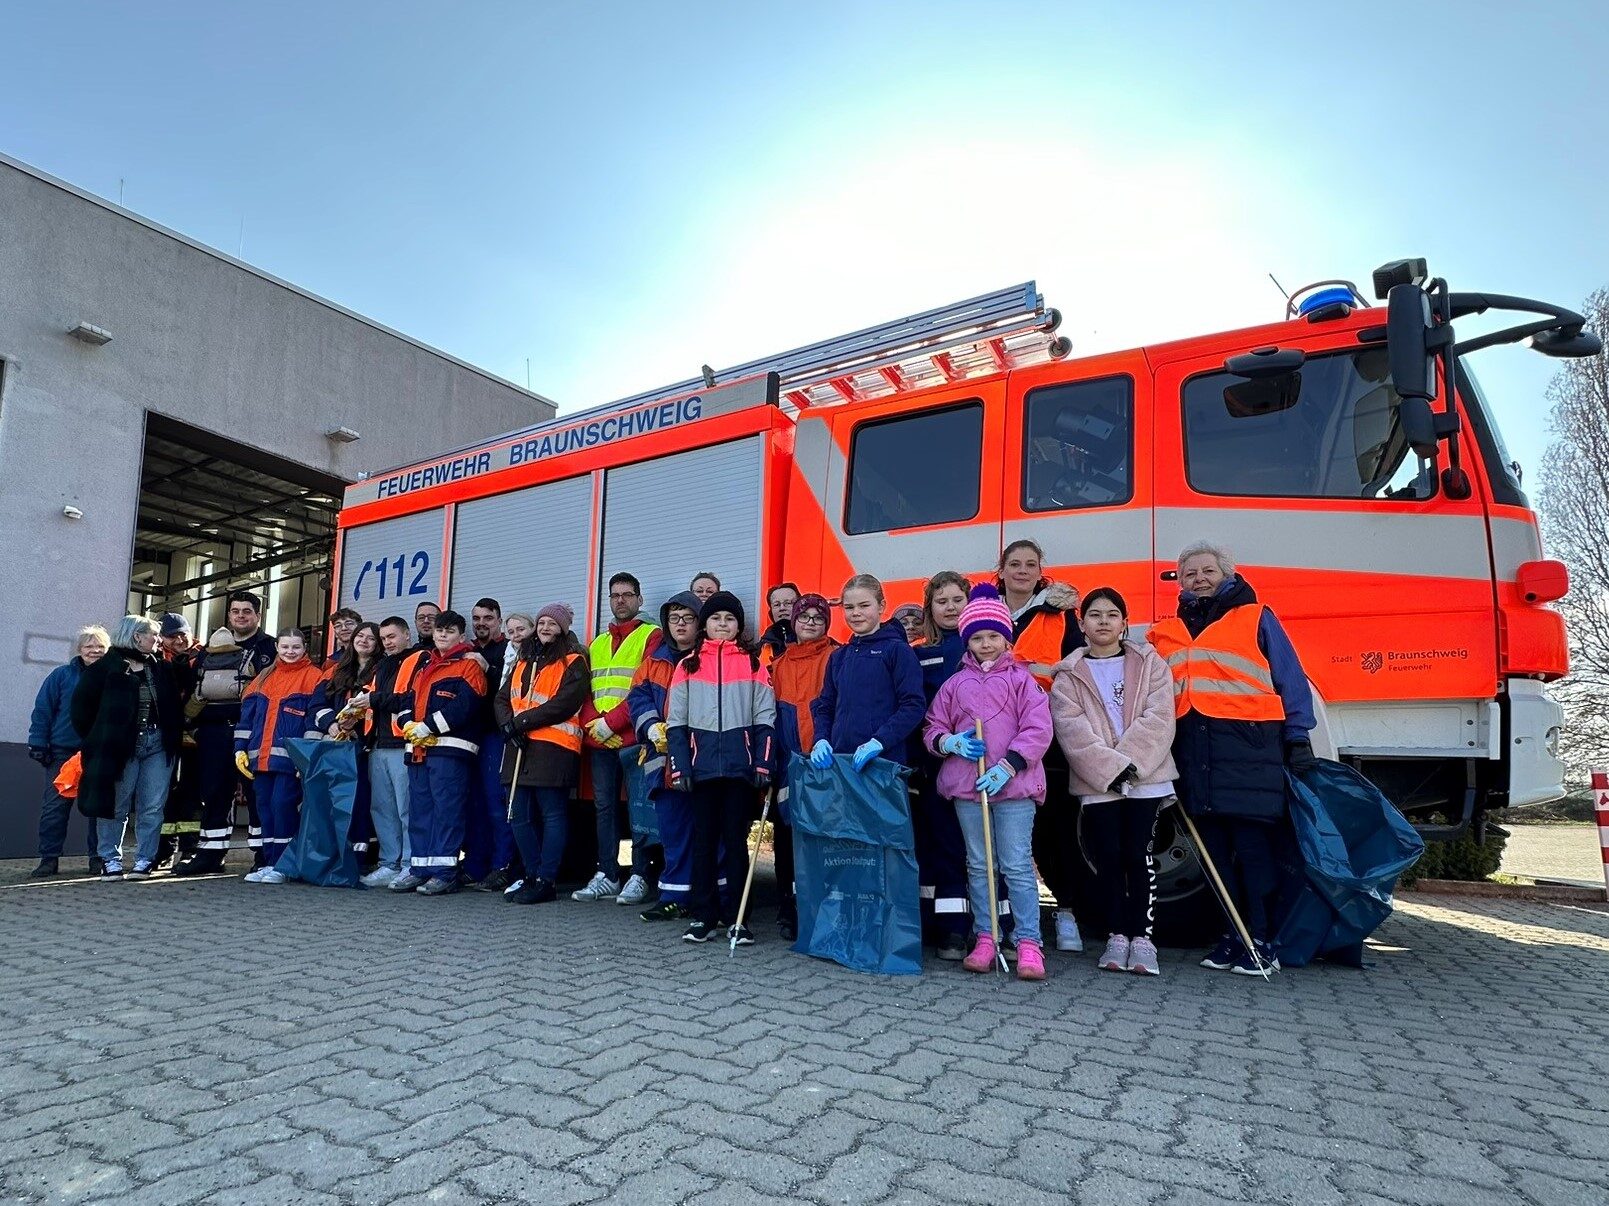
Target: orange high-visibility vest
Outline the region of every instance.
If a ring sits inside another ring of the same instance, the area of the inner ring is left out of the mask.
[[[549,702],[558,690],[568,667],[582,655],[571,653],[549,663],[533,675],[533,663],[522,659],[516,663],[510,682],[510,706],[516,718],[523,712]],[[582,730],[576,716],[565,721],[523,734],[529,741],[547,741],[578,754],[582,744]]]
[[[1013,652],[1017,659],[1025,663],[1035,679],[1048,693],[1054,680],[1054,668],[1062,659],[1062,645],[1065,635],[1065,626],[1069,622],[1068,613],[1045,609],[1034,615],[1013,644]]]
[[[424,650],[415,650],[406,656],[399,664],[392,691],[397,694],[406,694],[411,688],[411,682],[426,654]],[[394,712],[390,722],[392,736],[398,739],[405,739],[403,728],[398,722]]]
[[[1249,604],[1232,609],[1193,638],[1182,621],[1175,616],[1151,625],[1147,638],[1170,667],[1174,680],[1177,718],[1192,710],[1211,718],[1251,721],[1284,721],[1285,706],[1274,685],[1269,661],[1258,645],[1258,630],[1264,609],[1261,604]]]

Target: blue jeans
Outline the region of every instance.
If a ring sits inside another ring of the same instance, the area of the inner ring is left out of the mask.
[[[622,868],[618,858],[619,841],[618,812],[622,774],[621,750],[596,748],[590,751],[590,758],[597,842],[597,870],[618,884],[622,877]]]
[[[68,756],[53,757],[45,766],[46,786],[41,802],[38,836],[39,854],[40,859],[58,858],[63,855],[70,819],[74,810],[74,801],[61,796],[54,790],[54,780]],[[97,841],[96,824],[93,819],[86,819],[86,853],[92,857],[97,857]]]
[[[131,808],[135,817],[136,862],[154,862],[158,851],[165,803],[171,780],[172,761],[164,750],[160,731],[150,730],[138,736],[135,748],[116,785],[114,818],[101,818],[97,823],[98,853],[103,860],[121,860],[121,849]]]
[[[369,755],[371,816],[379,847],[379,866],[406,872],[410,866],[411,848],[409,836],[409,791],[405,749],[399,748],[376,748]]]
[[[515,793],[511,825],[514,840],[518,847],[527,878],[539,878],[552,883],[557,877],[567,838],[567,809],[571,792],[569,787],[519,787]],[[533,814],[540,816],[540,826],[533,818]]]
[[[990,800],[994,855],[997,872],[1006,882],[1011,899],[1019,904],[1013,912],[1015,940],[1041,942],[1037,883],[1031,852],[1036,806],[1032,800]],[[955,800],[953,806],[965,840],[969,903],[972,910],[974,935],[989,932],[989,908],[988,877],[981,805],[975,801]]]

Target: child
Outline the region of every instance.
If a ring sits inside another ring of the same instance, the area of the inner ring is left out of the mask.
[[[929,750],[944,757],[938,776],[938,792],[952,800],[964,836],[975,945],[962,966],[972,972],[988,972],[996,959],[996,947],[990,928],[988,871],[980,794],[989,794],[994,858],[1012,898],[1020,902],[1036,901],[1038,889],[1031,854],[1034,817],[1047,792],[1043,758],[1053,739],[1049,703],[1028,667],[1011,653],[1011,616],[993,585],[975,586],[961,618],[960,632],[969,649],[958,671],[940,689],[927,718],[923,734]],[[1045,977],[1038,908],[1024,907],[1014,914],[1019,979],[1039,980]],[[982,719],[982,741],[976,735],[976,722]],[[979,775],[980,757],[988,767]]]
[[[831,654],[840,646],[828,633],[831,620],[831,603],[821,595],[811,593],[798,598],[792,610],[791,627],[796,639],[770,666],[776,700],[779,765],[786,769],[792,754],[808,751],[814,744],[815,732],[811,706],[822,691]],[[797,937],[797,910],[794,892],[794,862],[793,833],[787,809],[787,788],[785,779],[778,792],[778,811],[773,815],[775,867],[779,891],[778,926],[781,938],[792,943]]]
[[[842,608],[852,636],[848,644],[832,652],[822,690],[810,708],[816,739],[809,759],[817,768],[829,766],[834,753],[852,754],[852,766],[858,772],[880,755],[905,765],[909,758],[908,741],[921,726],[926,707],[919,662],[900,624],[881,620],[886,601],[880,581],[867,573],[850,578],[842,589]]]
[[[690,912],[694,915],[683,939],[695,943],[707,942],[721,924],[718,862],[729,884],[741,884],[747,872],[747,842],[756,790],[769,786],[776,710],[774,695],[755,646],[744,637],[744,607],[734,595],[723,590],[712,594],[700,610],[705,639],[674,668],[668,690],[666,723],[671,787],[690,793],[692,828]],[[728,935],[741,945],[753,944],[752,932],[735,922]]]
[[[1106,586],[1091,592],[1080,605],[1080,624],[1088,643],[1057,665],[1050,702],[1057,738],[1071,766],[1073,794],[1082,802],[1082,833],[1095,865],[1097,888],[1104,902],[1109,940],[1098,965],[1103,969],[1155,976],[1160,972],[1152,936],[1155,878],[1152,845],[1157,816],[1173,794],[1175,715],[1173,678],[1167,664],[1148,643],[1126,641],[1127,607],[1120,593]]]
[[[638,915],[644,921],[675,920],[689,917],[688,901],[692,890],[691,865],[692,817],[687,793],[671,789],[668,781],[666,697],[674,670],[699,642],[701,600],[689,590],[674,595],[660,610],[662,638],[637,667],[626,703],[639,744],[644,787],[653,806],[659,832],[662,866],[658,887],[659,900]]]
[[[914,784],[915,804],[912,815],[926,928],[940,960],[960,961],[968,954],[968,899],[965,845],[953,805],[937,791],[937,776],[941,760],[922,748],[915,765],[920,773]],[[931,706],[943,684],[955,673],[967,648],[959,633],[960,618],[967,603],[970,583],[956,571],[943,571],[933,576],[924,587],[921,640],[915,647],[922,673],[926,705]]]
[[[571,790],[579,783],[582,734],[578,715],[590,695],[590,672],[584,650],[571,631],[574,611],[563,603],[550,603],[537,613],[533,634],[520,641],[516,666],[495,697],[496,718],[507,740],[499,777],[505,788],[515,784],[509,823],[524,866],[524,882],[503,898],[514,904],[546,903],[556,900],[555,884],[567,836],[567,811]]]
[[[388,890],[436,896],[459,891],[458,860],[464,843],[466,811],[473,780],[477,777],[486,688],[486,674],[472,644],[466,640],[466,622],[461,614],[447,609],[435,615],[431,652],[414,675],[409,700],[396,716],[407,742],[411,865],[407,873],[392,881]]]
[[[234,734],[235,764],[246,780],[257,780],[255,794],[263,832],[262,866],[245,875],[246,882],[276,884],[286,881],[275,865],[297,830],[302,787],[284,746],[288,740],[319,736],[313,722],[313,700],[326,674],[309,659],[303,633],[289,628],[276,639],[276,661],[255,677],[242,694],[240,720]]]

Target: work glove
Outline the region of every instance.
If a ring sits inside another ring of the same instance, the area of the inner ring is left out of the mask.
[[[48,765],[51,760],[51,751],[49,747],[30,746],[28,749],[28,756],[33,760],[42,765]]]
[[[828,767],[832,764],[834,753],[831,745],[825,738],[816,742],[812,748],[809,758],[810,764],[814,767],[821,769]]]
[[[867,741],[857,748],[852,757],[852,766],[857,772],[862,770],[882,752],[884,748],[881,742],[874,738]]]
[[[949,734],[940,739],[938,746],[940,752],[964,758],[971,761],[975,761],[986,756],[987,751],[985,742],[972,733]]]
[[[1316,769],[1319,761],[1314,754],[1310,741],[1302,739],[1287,742],[1285,746],[1285,763],[1292,771],[1299,774]]]
[[[975,791],[993,796],[1001,792],[1015,772],[1008,762],[1001,761],[979,776],[975,784]]]
[[[618,740],[606,721],[601,717],[595,717],[587,723],[586,728],[589,736],[597,745],[609,747],[609,742],[614,739],[617,745]]]
[[[511,740],[519,736],[520,730],[516,722],[512,719],[501,726],[501,731],[506,738]]]
[[[763,790],[769,787],[771,780],[771,770],[768,765],[761,764],[754,766],[754,781],[757,787]]]
[[[403,733],[405,738],[410,744],[421,745],[430,743],[427,739],[433,736],[430,729],[423,722],[413,721],[404,726]]]
[[[1118,792],[1128,795],[1128,790],[1137,784],[1138,776],[1137,768],[1131,764],[1112,781],[1108,788],[1108,792]]]
[[[240,751],[235,754],[235,763],[240,774],[248,780],[254,780],[255,776],[250,767],[250,757],[248,751]]]
[[[667,725],[661,722],[655,722],[648,727],[648,738],[656,751],[662,754],[666,752],[668,747],[667,734]]]

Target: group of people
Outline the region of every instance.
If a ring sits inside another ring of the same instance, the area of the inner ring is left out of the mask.
[[[359,778],[351,841],[373,861],[365,886],[435,896],[475,887],[520,905],[555,901],[573,792],[593,800],[597,863],[572,900],[643,907],[642,919],[685,921],[685,941],[755,941],[735,907],[748,869],[748,837],[766,791],[785,801],[794,759],[855,774],[880,758],[907,765],[925,931],[938,956],[982,973],[1009,952],[1023,980],[1045,977],[1038,879],[1055,895],[1054,940],[1059,950],[1083,949],[1074,903],[1082,896],[1085,928],[1106,935],[1100,968],[1156,976],[1154,840],[1159,816],[1176,798],[1189,812],[1251,935],[1253,949],[1227,934],[1202,964],[1252,975],[1276,963],[1269,945],[1275,870],[1271,832],[1285,811],[1285,769],[1311,763],[1312,694],[1290,640],[1221,547],[1197,543],[1180,554],[1178,614],[1131,638],[1126,600],[1111,586],[1078,592],[1043,577],[1040,547],[1022,539],[1007,546],[991,582],[942,571],[926,582],[921,607],[889,617],[880,581],[856,574],[835,601],[784,582],[769,589],[758,636],[739,598],[703,572],[647,619],[639,579],[624,571],[608,579],[609,624],[585,647],[573,632],[574,612],[563,602],[505,616],[496,599],[480,598],[469,617],[428,604],[376,624],[345,608],[332,617],[333,654],[316,665],[301,631],[262,635],[259,600],[245,591],[230,597],[227,625],[196,649],[179,617],[126,617],[114,634],[84,629],[74,658],[42,687],[29,748],[52,772],[76,749],[83,765],[78,789],[106,879],[147,877],[158,864],[175,781],[194,785],[197,815],[193,850],[176,854],[175,875],[221,870],[237,792],[248,806],[253,883],[283,883],[277,859],[296,832],[301,786],[287,750],[290,739],[315,736],[357,742]],[[799,930],[787,807],[774,814],[779,933],[791,941]],[[50,790],[42,813],[40,875],[56,873],[69,804]],[[129,815],[135,819],[136,857],[125,870],[122,845]],[[850,635],[843,644],[830,635],[836,606]],[[1083,862],[1093,870],[1093,893],[1077,892]],[[997,949],[990,903],[1005,926]]]

